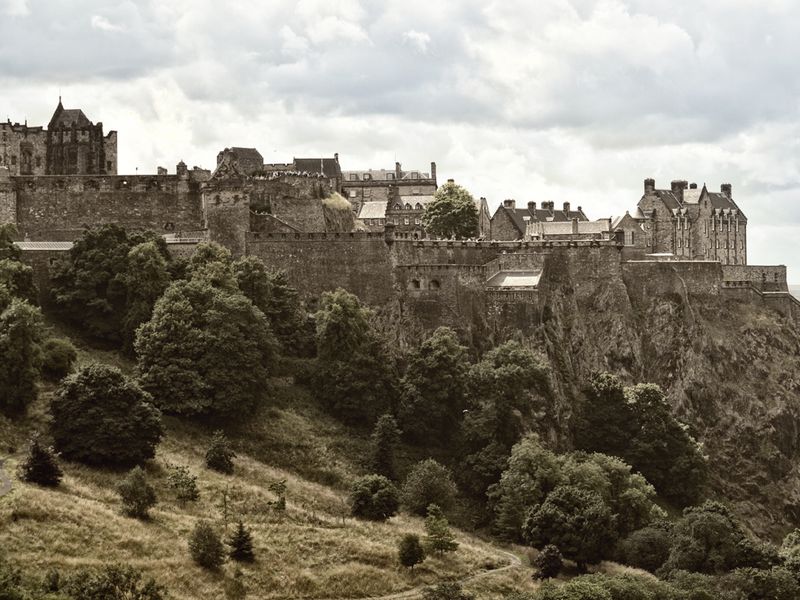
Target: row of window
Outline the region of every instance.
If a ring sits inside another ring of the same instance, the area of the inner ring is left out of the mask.
[[[409,284],[409,288],[416,290],[425,289],[425,282],[418,279],[412,279]],[[431,289],[436,290],[440,289],[440,282],[434,279],[427,282],[427,289]]]
[[[350,173],[348,176],[348,180],[353,181],[369,181],[374,179],[373,174],[369,173],[363,173],[360,175],[357,173]],[[392,172],[388,172],[384,174],[384,180],[389,181],[396,180],[396,173]],[[410,172],[412,173],[408,173],[408,177],[411,179],[419,179],[419,173],[415,172]]]

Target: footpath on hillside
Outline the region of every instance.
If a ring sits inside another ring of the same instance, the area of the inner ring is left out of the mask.
[[[0,497],[5,495],[12,490],[12,483],[10,478],[3,468],[4,467],[5,459],[0,459]]]

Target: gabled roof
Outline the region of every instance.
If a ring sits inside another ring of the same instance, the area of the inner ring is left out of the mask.
[[[566,211],[554,208],[554,210],[538,208],[532,210],[527,207],[521,208],[513,208],[507,207],[501,204],[493,217],[494,219],[500,210],[505,211],[521,234],[525,234],[527,223],[532,221],[551,222],[571,222],[573,218],[582,221],[589,221],[582,211]]]
[[[655,190],[655,194],[662,200],[666,208],[671,210],[681,208],[681,203],[679,200],[671,190]]]
[[[73,126],[73,124],[80,128],[93,126],[92,122],[87,118],[81,109],[65,109],[59,97],[59,104],[55,110],[50,122],[48,128],[53,129],[68,128]]]
[[[295,169],[299,171],[303,171],[311,173],[320,173],[329,178],[333,179],[341,176],[342,172],[337,158],[294,158]]]
[[[233,147],[225,149],[230,151],[236,154],[237,158],[241,159],[258,160],[263,161],[262,155],[260,153],[256,148]]]

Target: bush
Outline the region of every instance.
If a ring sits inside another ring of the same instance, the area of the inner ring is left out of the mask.
[[[227,542],[230,548],[228,555],[234,560],[244,562],[254,562],[254,557],[252,536],[249,530],[243,524],[240,520],[237,527],[231,535]]]
[[[51,447],[47,447],[41,444],[38,436],[35,436],[31,439],[28,453],[19,466],[19,476],[22,480],[47,487],[56,487],[61,481],[63,474],[57,462],[55,453]]]
[[[356,480],[351,489],[350,499],[352,515],[364,519],[379,521],[386,520],[397,513],[399,504],[397,488],[386,477],[378,475],[367,475]]]
[[[534,560],[532,566],[535,568],[534,579],[549,579],[557,576],[561,571],[563,567],[563,558],[558,548],[553,545],[545,545]]]
[[[77,352],[74,346],[70,341],[59,338],[49,338],[44,343],[42,347],[42,371],[45,376],[53,381],[57,381],[69,375],[77,358]]]
[[[620,542],[618,549],[618,560],[622,563],[654,573],[665,563],[669,555],[672,542],[671,527],[667,524],[656,524],[633,532],[625,539]]]
[[[423,600],[475,600],[474,596],[463,591],[461,585],[456,582],[449,582],[445,583],[440,583],[433,587],[423,590]]]
[[[176,498],[182,505],[189,501],[196,501],[199,497],[199,493],[196,482],[197,476],[191,474],[187,466],[174,466],[170,468],[170,472],[167,477],[167,482],[169,486],[176,494]]]
[[[189,544],[190,555],[195,563],[207,569],[215,570],[219,568],[224,561],[224,548],[219,536],[210,524],[204,521],[197,523],[191,534]]]
[[[144,580],[141,571],[131,566],[111,565],[92,571],[84,571],[70,577],[60,589],[70,597],[83,600],[166,600],[168,596],[165,588],[159,585],[151,578]]]
[[[149,509],[156,504],[156,497],[155,490],[147,483],[145,474],[141,467],[137,466],[129,472],[127,476],[117,485],[117,491],[121,498],[125,514],[132,517],[142,519],[147,519]]]
[[[211,469],[226,474],[232,474],[234,469],[233,460],[236,456],[235,452],[232,449],[229,442],[224,434],[220,429],[214,432],[211,443],[205,454],[205,458],[206,466]]]
[[[156,447],[163,434],[160,412],[150,402],[151,396],[141,389],[135,381],[125,375],[117,368],[100,364],[92,364],[82,368],[62,381],[50,405],[50,412],[52,416],[51,430],[56,449],[67,458],[91,464],[118,465],[137,464],[154,457]]]
[[[414,466],[404,482],[401,492],[401,503],[411,513],[422,516],[426,514],[427,507],[432,504],[438,505],[441,509],[446,510],[452,506],[456,490],[450,471],[434,459],[430,458],[419,462]]]
[[[401,433],[393,416],[387,413],[381,416],[378,420],[376,424],[371,437],[372,447],[371,465],[374,472],[393,480],[396,479],[395,452]]]
[[[398,557],[401,565],[412,569],[417,564],[421,563],[425,558],[425,551],[418,536],[413,534],[406,534],[401,540],[398,547]]]

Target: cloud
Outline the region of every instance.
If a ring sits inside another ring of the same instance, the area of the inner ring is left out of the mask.
[[[414,48],[419,52],[423,54],[427,53],[429,45],[431,41],[430,35],[424,32],[417,31],[412,29],[403,33],[403,41]]]
[[[114,24],[104,17],[99,15],[94,15],[91,19],[91,24],[92,28],[108,32],[115,32],[122,31],[123,27]]]
[[[800,237],[800,79],[795,58],[800,52],[800,5],[786,0],[518,0],[433,3],[421,0],[319,0],[227,1],[224,7],[210,0],[73,0],[0,0],[0,30],[0,86],[4,108],[12,119],[47,123],[61,86],[67,106],[82,106],[90,117],[120,131],[120,169],[145,171],[178,162],[211,166],[219,149],[234,144],[258,147],[267,160],[284,161],[294,156],[338,153],[347,168],[392,166],[396,158],[408,167],[425,169],[435,159],[441,179],[452,176],[495,205],[503,199],[570,201],[594,217],[616,215],[636,206],[644,177],[653,176],[666,187],[671,179],[688,179],[716,189],[722,181],[733,183],[735,197],[748,217],[752,262],[775,261],[778,249],[800,281],[800,253],[791,244]]]

